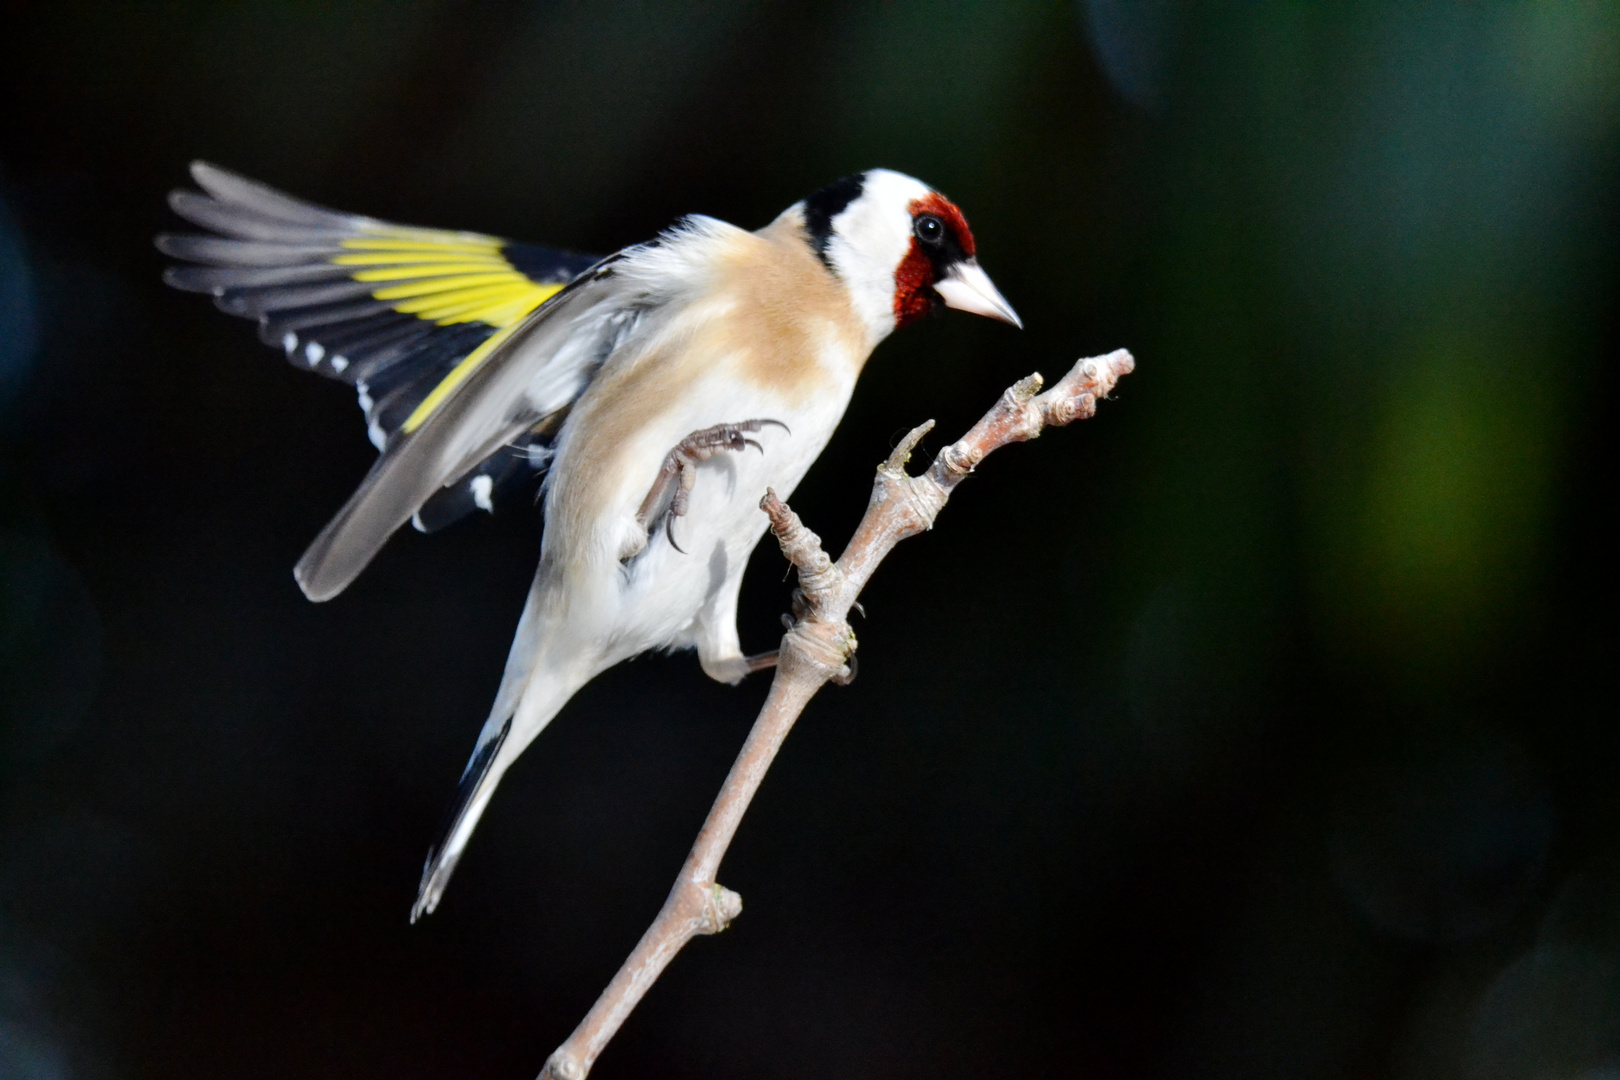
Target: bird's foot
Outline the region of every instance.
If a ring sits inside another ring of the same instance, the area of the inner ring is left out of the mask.
[[[694,432],[686,437],[668,454],[658,475],[637,513],[637,522],[650,533],[659,519],[663,518],[666,535],[676,550],[683,551],[673,536],[673,521],[686,514],[691,491],[695,485],[697,465],[723,452],[740,452],[751,446],[763,453],[761,444],[748,436],[768,426],[776,426],[789,431],[787,424],[773,419],[753,419],[735,423],[721,424]]]

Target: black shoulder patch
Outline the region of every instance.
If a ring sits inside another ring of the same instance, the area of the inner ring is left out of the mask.
[[[832,220],[863,192],[866,174],[862,172],[839,179],[825,186],[807,197],[804,203],[804,217],[812,248],[818,257],[831,269],[831,264],[827,261],[826,248],[832,231]]]
[[[584,255],[556,250],[535,245],[509,242],[500,250],[515,269],[537,282],[548,283],[566,283],[597,264],[601,260],[598,256]]]

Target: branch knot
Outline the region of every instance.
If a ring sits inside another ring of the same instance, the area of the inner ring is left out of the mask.
[[[974,445],[959,441],[948,446],[940,452],[938,459],[945,470],[959,477],[972,472],[983,459],[983,451]]]
[[[697,932],[705,934],[716,934],[727,929],[731,921],[741,914],[743,904],[739,894],[715,882],[708,884],[704,891],[703,918]]]
[[[818,682],[847,676],[849,660],[857,645],[853,629],[843,620],[827,621],[817,618],[800,620],[785,634],[780,648],[778,666],[790,674],[805,667],[811,668]]]
[[[585,1080],[587,1069],[575,1058],[560,1047],[548,1059],[537,1080]]]

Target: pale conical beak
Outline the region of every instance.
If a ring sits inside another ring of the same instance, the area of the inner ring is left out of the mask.
[[[1021,320],[974,259],[955,263],[939,281],[935,282],[934,288],[948,307],[1000,320],[1022,329]]]

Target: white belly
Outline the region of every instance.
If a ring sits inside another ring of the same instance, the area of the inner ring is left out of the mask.
[[[597,526],[603,537],[593,548],[619,551],[627,538],[640,539],[641,531],[634,518],[666,457],[686,435],[715,425],[753,420],[779,420],[788,430],[771,425],[750,435],[763,449],[723,452],[698,464],[686,514],[673,520],[674,545],[661,525],[648,536],[645,549],[628,560],[598,559],[558,570],[555,582],[569,632],[593,639],[585,650],[597,671],[649,649],[697,645],[706,657],[736,652],[735,605],[747,559],[769,524],[759,504],[768,487],[786,499],[827,444],[853,391],[854,376],[827,379],[808,399],[794,402],[718,364],[715,370],[690,386],[612,452],[617,461],[610,480],[598,474]],[[583,474],[583,463],[573,460],[566,437],[553,466],[553,481],[564,487]],[[548,504],[547,529],[555,525]]]
[[[671,522],[675,545],[662,528],[649,537],[648,548],[629,563],[621,577],[619,636],[614,652],[625,657],[651,648],[696,645],[707,631],[734,635],[736,595],[749,555],[769,525],[759,504],[768,488],[787,499],[824,448],[848,404],[849,391],[819,395],[806,407],[791,409],[781,399],[755,388],[732,386],[709,400],[685,433],[718,424],[760,419],[780,420],[789,430],[768,426],[751,435],[764,449],[723,453],[699,464],[686,515]]]

